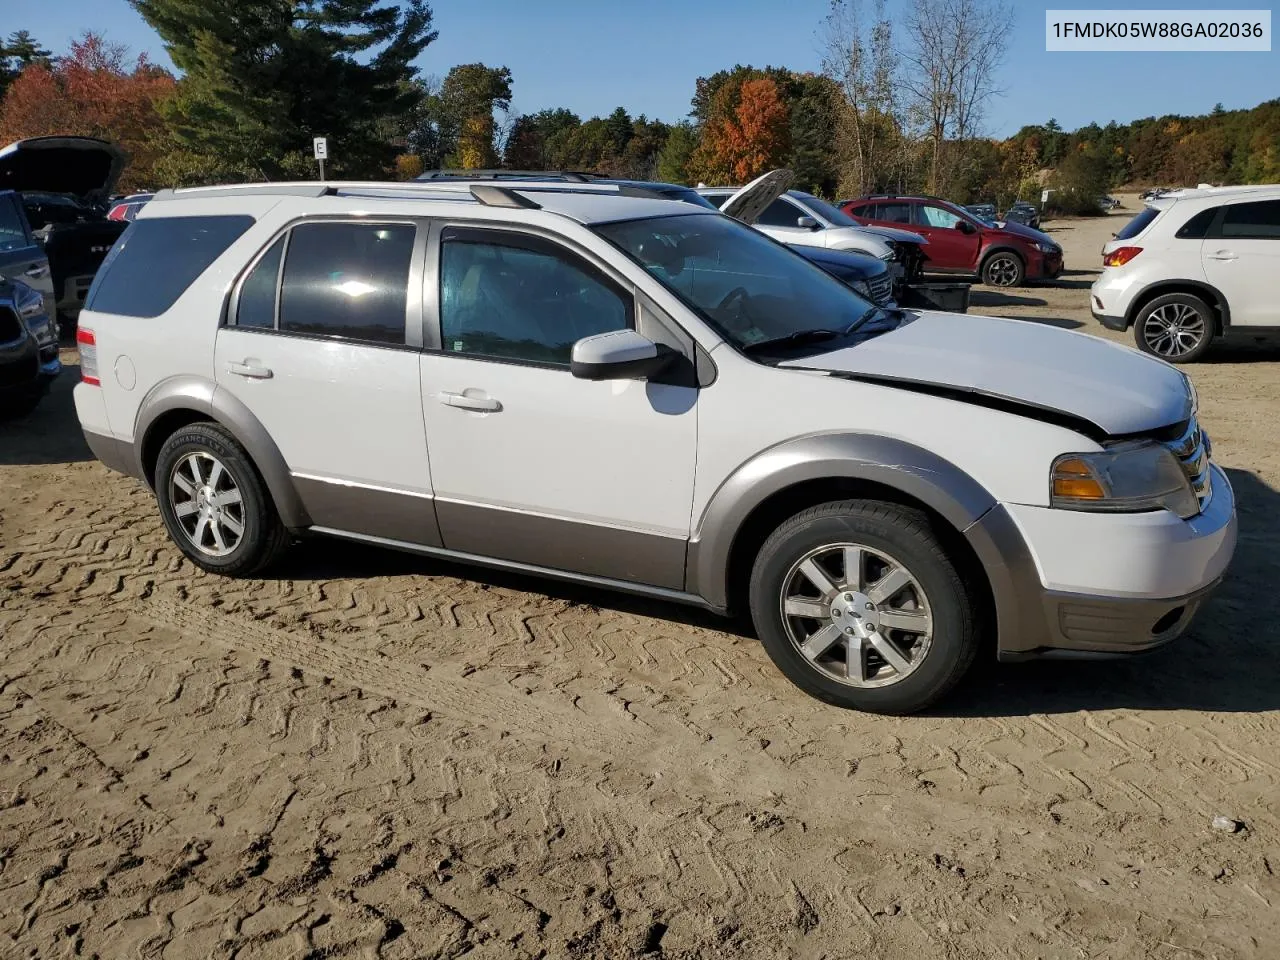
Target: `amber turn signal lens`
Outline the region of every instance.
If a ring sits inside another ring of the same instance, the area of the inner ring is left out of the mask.
[[[1106,493],[1086,463],[1078,459],[1067,459],[1059,462],[1056,466],[1053,477],[1053,493],[1055,497],[1078,499],[1105,499]]]

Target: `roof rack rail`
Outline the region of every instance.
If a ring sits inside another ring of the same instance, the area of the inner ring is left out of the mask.
[[[413,179],[420,181],[447,179],[478,180],[485,179],[559,179],[570,182],[589,182],[599,175],[575,171],[491,169],[436,169],[425,171]]]

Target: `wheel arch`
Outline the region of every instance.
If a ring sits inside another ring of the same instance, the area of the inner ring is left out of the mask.
[[[211,422],[222,426],[244,447],[267,488],[283,524],[289,529],[299,529],[310,525],[310,518],[295,487],[286,461],[266,429],[246,405],[232,394],[204,378],[185,376],[165,380],[150,391],[140,406],[134,433],[139,475],[154,489],[156,465],[161,447],[174,431],[195,422]]]
[[[1014,255],[1022,264],[1025,273],[1028,262],[1027,255],[1015,246],[1006,242],[1001,242],[992,245],[982,251],[978,265],[978,274],[982,274],[988,261],[994,256],[1001,253],[1008,253]]]
[[[931,517],[949,547],[961,552],[981,574],[988,595],[991,587],[983,562],[963,534],[996,504],[993,496],[963,470],[931,452],[901,440],[873,435],[840,433],[816,435],[787,441],[763,452],[740,466],[722,483],[705,508],[691,540],[686,577],[686,591],[702,596],[713,606],[730,611],[741,610],[746,579],[758,548],[782,520],[818,503],[851,498],[881,499],[920,509]]]
[[[1172,293],[1182,293],[1198,297],[1206,302],[1214,312],[1217,327],[1216,334],[1221,335],[1230,327],[1230,308],[1225,296],[1213,285],[1203,281],[1180,279],[1168,279],[1154,282],[1144,287],[1133,297],[1125,314],[1126,329],[1133,325],[1142,309],[1157,297]]]

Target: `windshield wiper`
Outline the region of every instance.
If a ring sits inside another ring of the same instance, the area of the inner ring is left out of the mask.
[[[842,331],[820,328],[797,331],[784,336],[757,342],[746,345],[741,348],[745,353],[761,352],[769,350],[825,341],[837,338],[845,335]]]
[[[850,326],[845,329],[844,334],[851,333],[868,321],[882,312],[882,308],[873,305],[868,309],[855,321]]]

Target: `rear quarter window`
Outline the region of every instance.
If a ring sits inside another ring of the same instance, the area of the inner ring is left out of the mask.
[[[97,272],[86,299],[85,309],[96,312],[148,318],[158,316],[168,310],[183,292],[237,239],[253,225],[255,219],[246,215],[156,217],[133,221],[119,237]]]
[[[1162,212],[1156,207],[1146,207],[1136,215],[1115,234],[1115,240],[1128,240],[1143,232]]]
[[[1201,211],[1190,218],[1175,232],[1175,237],[1181,239],[1204,239],[1220,208],[1212,207]]]

